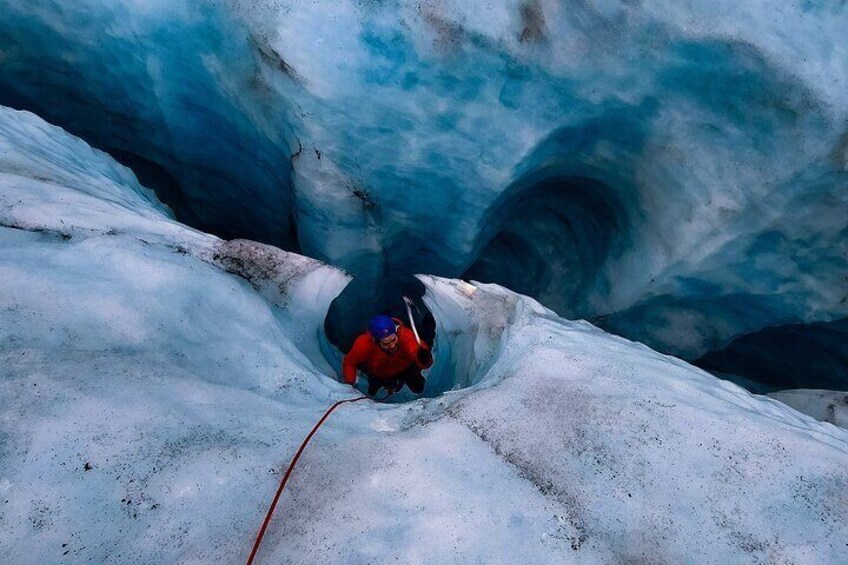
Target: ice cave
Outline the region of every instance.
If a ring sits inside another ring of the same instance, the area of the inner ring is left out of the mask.
[[[0,0],[0,556],[8,563],[848,563],[848,13],[844,3],[807,1],[457,0]],[[424,378],[384,397],[370,393],[383,357]],[[373,315],[397,318],[382,342]]]

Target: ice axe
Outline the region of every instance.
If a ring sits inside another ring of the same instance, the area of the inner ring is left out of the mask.
[[[411,308],[415,306],[411,299],[406,296],[402,296],[404,301],[411,326],[417,342],[421,346],[421,340],[416,327],[413,316]]]

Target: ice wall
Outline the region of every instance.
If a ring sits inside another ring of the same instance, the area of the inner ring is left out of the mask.
[[[246,31],[237,27],[220,7],[197,2],[132,2],[89,0],[70,3],[52,0],[19,1],[0,2],[0,63],[4,75],[0,82],[0,104],[29,110],[87,140],[131,168],[171,206],[182,221],[227,238],[245,237],[295,248],[296,237],[292,223],[290,154],[284,117],[285,107],[278,99],[270,113],[261,111],[271,95],[259,77],[260,56]]]
[[[37,110],[100,146],[139,156],[165,170],[175,191],[206,228],[284,243],[357,276],[333,312],[331,328],[342,337],[362,327],[366,316],[410,287],[413,272],[470,277],[513,285],[567,316],[582,317],[671,353],[693,358],[767,326],[833,320],[848,315],[845,297],[848,80],[847,8],[836,5],[774,2],[585,2],[566,4],[549,0],[515,0],[499,3],[445,2],[261,1],[140,3],[39,1],[23,4],[6,0],[0,35],[5,45],[0,63],[0,98]]]
[[[693,357],[726,344],[731,338],[772,324],[841,318],[848,308],[841,278],[846,268],[846,83],[845,9],[805,6],[762,18],[779,7],[770,3],[709,5],[697,2],[642,6],[590,2],[568,7],[552,2],[515,2],[484,6],[456,1],[424,6],[401,3],[362,6],[344,2],[319,2],[260,12],[267,41],[297,74],[300,89],[290,91],[310,115],[297,128],[307,148],[295,163],[296,183],[305,187],[299,217],[326,213],[330,194],[344,204],[344,220],[301,238],[305,250],[332,262],[357,264],[353,271],[385,284],[411,271],[461,274],[516,285],[565,315],[585,317],[675,354]]]

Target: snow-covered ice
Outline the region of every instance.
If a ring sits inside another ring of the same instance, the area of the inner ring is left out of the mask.
[[[354,394],[336,381],[324,356],[320,321],[349,278],[335,267],[244,240],[227,242],[180,225],[130,173],[106,156],[30,114],[2,109],[0,119],[0,555],[10,563],[232,563],[244,560],[284,467],[311,426],[332,402]],[[848,546],[848,432],[716,378],[683,362],[580,321],[566,321],[535,301],[498,286],[422,275],[429,303],[440,324],[431,379],[453,380],[461,387],[438,397],[389,406],[363,401],[338,409],[305,452],[265,538],[259,562],[336,563],[592,563],[597,562],[840,563]]]

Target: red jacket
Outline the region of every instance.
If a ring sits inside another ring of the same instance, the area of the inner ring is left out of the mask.
[[[359,335],[348,353],[343,360],[343,381],[348,384],[354,384],[356,380],[357,368],[379,379],[387,379],[404,370],[413,363],[422,369],[428,368],[433,364],[432,357],[428,355],[426,364],[421,362],[418,358],[419,348],[429,352],[428,346],[424,342],[419,346],[412,331],[404,326],[399,319],[392,318],[398,325],[398,348],[392,355],[383,351],[368,332]]]

